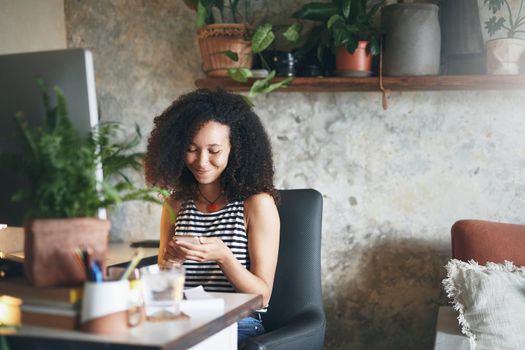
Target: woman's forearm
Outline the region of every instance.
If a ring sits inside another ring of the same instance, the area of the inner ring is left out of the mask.
[[[223,259],[217,262],[224,274],[238,292],[262,295],[263,306],[267,305],[270,299],[272,290],[271,286],[260,277],[259,277],[244,267],[235,257],[231,251],[230,251],[228,255]]]

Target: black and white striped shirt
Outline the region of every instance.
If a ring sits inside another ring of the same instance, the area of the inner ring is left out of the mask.
[[[225,207],[218,211],[210,213],[203,213],[197,209],[193,200],[190,200],[182,205],[175,222],[175,235],[190,235],[208,237],[218,237],[231,249],[236,259],[246,268],[250,269],[250,262],[248,252],[248,244],[244,218],[244,203],[241,201],[229,202]],[[184,264],[186,275],[185,287],[187,288],[202,285],[206,291],[231,292],[235,291],[234,287],[227,279],[218,265],[214,262],[199,262],[186,260]]]

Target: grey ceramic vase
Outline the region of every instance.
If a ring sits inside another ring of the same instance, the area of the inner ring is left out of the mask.
[[[382,27],[386,32],[383,59],[383,75],[397,76],[408,75],[439,75],[440,61],[441,37],[437,5],[428,3],[402,3],[385,6],[382,13]]]
[[[478,4],[478,0],[442,0],[440,6],[440,15],[442,39],[441,65],[443,74],[485,74],[485,58],[484,45],[481,28]]]

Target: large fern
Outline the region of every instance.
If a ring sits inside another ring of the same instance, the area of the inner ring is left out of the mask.
[[[116,123],[99,123],[87,137],[82,137],[72,124],[68,114],[65,98],[60,88],[54,87],[57,104],[52,106],[49,94],[42,80],[38,79],[37,82],[42,91],[46,114],[43,127],[30,126],[21,112],[15,115],[21,144],[21,154],[13,155],[4,155],[4,160],[8,162],[12,169],[28,179],[29,187],[20,189],[12,196],[14,201],[28,201],[32,209],[26,214],[26,218],[40,218],[95,217],[99,208],[109,208],[121,202],[131,200],[143,200],[161,203],[161,197],[168,194],[158,188],[137,188],[129,178],[129,171],[141,170],[143,153],[132,151],[140,143],[140,131],[137,126],[133,135],[127,137],[122,127]],[[97,182],[96,174],[97,166],[101,162],[105,179],[101,182]]]

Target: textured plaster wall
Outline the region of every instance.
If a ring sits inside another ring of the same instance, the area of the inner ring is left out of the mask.
[[[487,92],[404,92],[391,94],[389,111],[382,111],[379,93],[278,93],[258,99],[256,109],[270,133],[275,153],[277,186],[281,188],[313,187],[324,195],[323,246],[322,254],[324,298],[328,322],[325,349],[427,349],[432,347],[437,306],[446,302],[439,283],[444,276],[444,266],[450,255],[449,229],[454,221],[461,218],[478,218],[524,223],[525,173],[525,91]],[[150,132],[153,117],[158,114],[177,96],[194,88],[193,81],[201,76],[198,53],[193,32],[193,14],[179,1],[65,1],[68,47],[88,47],[94,54],[99,106],[103,120],[120,120],[129,124],[138,123],[146,136]],[[160,208],[154,205],[126,204],[112,214],[114,240],[132,240],[157,237]]]

